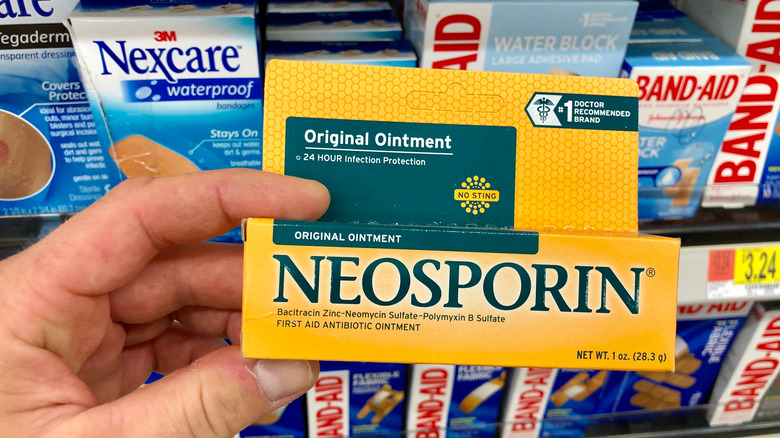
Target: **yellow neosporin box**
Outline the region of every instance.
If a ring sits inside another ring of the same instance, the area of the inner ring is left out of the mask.
[[[248,219],[245,223],[243,350],[247,357],[266,358],[510,366],[669,371],[674,370],[676,302],[679,244],[677,239],[613,233],[581,232],[532,232],[507,229],[275,221],[268,219]]]
[[[275,358],[672,371],[674,359],[678,240],[637,236],[637,86],[632,80],[327,64],[274,60],[267,67],[265,87],[263,169],[322,181],[331,192],[331,206],[318,223],[284,223],[250,219],[245,224],[245,259],[243,345],[246,356]],[[356,224],[402,224],[388,227]]]
[[[510,227],[525,229],[559,229],[637,232],[637,83],[622,79],[330,64],[274,60],[268,64],[265,81],[263,163],[264,170],[319,180],[330,189],[332,203],[322,220],[334,221]]]

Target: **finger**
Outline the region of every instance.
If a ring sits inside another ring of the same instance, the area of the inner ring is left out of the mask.
[[[110,436],[139,437],[156,436],[229,437],[243,429],[261,416],[267,414],[300,396],[314,384],[318,371],[317,362],[265,360],[255,362],[242,358],[238,348],[234,346],[221,349],[201,358],[190,366],[108,404],[101,405],[76,416],[57,431],[60,436],[74,436],[75,431],[83,431],[86,423],[91,436]],[[105,418],[113,419],[106,423]]]
[[[112,318],[116,321],[128,324],[142,324],[157,320],[180,309],[190,306],[200,306],[227,309],[241,309],[243,246],[231,244],[199,243],[188,245],[178,245],[163,251],[139,273],[133,281],[110,294]]]
[[[241,310],[216,309],[205,307],[188,307],[150,323],[138,325],[123,325],[126,335],[125,345],[130,346],[149,341],[157,337],[169,329],[175,320],[188,329],[198,334],[205,336],[235,339],[235,334],[240,333],[241,321]]]
[[[161,178],[133,178],[126,180],[93,205],[75,216],[19,257],[16,264],[22,276],[30,275],[30,282],[36,290],[68,290],[77,294],[94,295],[113,290],[128,282],[162,249],[174,244],[191,243],[220,235],[239,225],[241,219],[248,217],[267,217],[304,220],[316,219],[324,212],[329,201],[327,191],[321,184],[307,180],[248,169],[230,169],[194,173]],[[45,268],[46,276],[35,275]]]
[[[163,374],[168,374],[185,367],[202,357],[228,345],[226,341],[221,337],[206,336],[192,331],[177,322],[173,324],[161,334],[149,341],[126,347],[122,354],[123,374],[128,379],[123,379],[123,394],[139,387],[146,379],[153,370]]]

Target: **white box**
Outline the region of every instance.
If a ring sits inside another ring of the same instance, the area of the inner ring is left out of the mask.
[[[711,426],[746,423],[752,420],[763,396],[780,371],[780,303],[757,303],[736,338],[724,362],[713,389],[707,414]]]
[[[404,18],[407,39],[411,40],[420,58],[419,67],[508,72],[574,74],[584,76],[617,77],[619,73],[631,29],[637,9],[637,2],[629,0],[567,1],[522,0],[481,2],[450,0],[406,0]]]

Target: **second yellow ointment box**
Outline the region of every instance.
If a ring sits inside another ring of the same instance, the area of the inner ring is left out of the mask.
[[[673,370],[679,240],[636,235],[637,112],[636,85],[628,80],[271,61],[267,70],[264,130],[264,169],[322,181],[331,191],[332,205],[320,222],[293,222],[251,219],[244,223],[245,253],[242,347],[246,356],[266,358],[648,370]]]

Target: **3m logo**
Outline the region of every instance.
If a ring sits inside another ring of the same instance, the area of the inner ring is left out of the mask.
[[[456,189],[454,193],[454,199],[461,202],[461,207],[469,214],[477,215],[485,212],[491,205],[491,203],[499,201],[499,191],[495,190],[490,190],[491,185],[485,178],[475,175],[472,177],[468,177],[465,181],[461,183],[461,189]]]
[[[158,42],[173,42],[177,41],[176,31],[154,31],[154,40]]]

